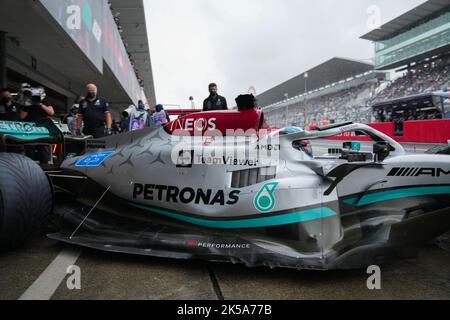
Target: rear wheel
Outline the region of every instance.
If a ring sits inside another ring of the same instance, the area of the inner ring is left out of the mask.
[[[38,165],[30,159],[22,155],[9,153],[0,153],[0,251],[9,250],[20,246],[33,235],[44,230],[47,226],[48,222],[53,206],[53,193],[51,185],[46,175]]]

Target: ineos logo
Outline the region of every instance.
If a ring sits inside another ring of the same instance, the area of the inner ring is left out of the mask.
[[[171,124],[172,130],[177,129],[189,131],[209,131],[216,130],[217,126],[216,125],[216,118],[212,118],[208,119],[204,118],[200,118],[196,119],[192,118],[189,118],[185,119],[181,119],[174,121],[172,125]]]

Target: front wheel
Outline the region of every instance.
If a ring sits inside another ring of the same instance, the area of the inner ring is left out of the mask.
[[[44,230],[48,224],[49,218],[53,208],[53,194],[51,185],[46,175],[38,165],[32,160],[22,155],[9,153],[0,153],[0,251],[10,250],[20,246],[33,235]]]

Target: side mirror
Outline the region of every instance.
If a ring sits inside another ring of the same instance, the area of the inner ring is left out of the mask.
[[[384,142],[378,142],[373,145],[373,152],[375,156],[375,162],[381,162],[383,161],[389,156],[390,152],[391,149],[389,144],[388,143],[383,141]]]

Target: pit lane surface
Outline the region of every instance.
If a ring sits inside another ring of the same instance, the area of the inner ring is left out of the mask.
[[[183,261],[134,256],[102,252],[69,246],[50,240],[43,236],[37,237],[31,241],[24,247],[14,252],[0,254],[0,299],[181,299],[193,300],[220,299],[252,299],[256,300],[273,299],[287,300],[310,299],[450,299],[450,231],[438,241],[425,245],[417,258],[389,263],[381,267],[381,290],[369,290],[366,285],[368,275],[365,270],[319,272],[261,268],[249,269],[242,265],[223,264],[198,261]],[[70,264],[76,264],[81,269],[81,290],[68,290],[66,281],[70,277],[65,271]],[[312,144],[316,152],[325,152],[330,147],[339,147],[335,142],[322,141]],[[410,145],[405,148],[411,152],[423,152],[431,147],[430,145]],[[370,144],[362,144],[362,151],[370,150]]]

